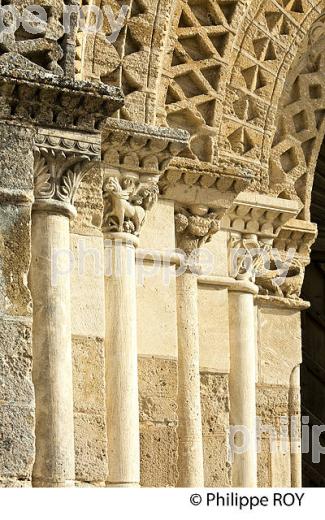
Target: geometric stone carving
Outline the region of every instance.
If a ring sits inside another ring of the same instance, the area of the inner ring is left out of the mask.
[[[295,63],[290,75],[290,82],[287,87],[277,114],[277,129],[273,141],[270,158],[270,190],[272,194],[279,195],[283,194],[287,197],[300,199],[306,208],[303,214],[304,218],[309,218],[310,194],[310,189],[319,149],[323,140],[325,115],[325,90],[322,85],[322,78],[325,68],[324,50],[325,46],[325,31],[324,16],[320,16],[314,23],[310,29],[306,40],[307,50],[299,62]]]
[[[211,145],[214,133],[212,129],[216,126],[216,113],[220,79],[222,78],[225,61],[231,43],[232,35],[229,29],[234,18],[236,10],[237,2],[214,2],[210,0],[199,1],[191,0],[187,2],[179,2],[175,15],[175,24],[174,28],[176,39],[171,50],[169,75],[170,79],[166,88],[166,118],[169,126],[187,129],[191,134],[190,148],[192,152],[187,151],[188,159],[198,158],[202,161],[211,162],[213,155],[213,149]]]
[[[23,56],[29,61],[37,66],[49,71],[54,74],[59,76],[64,74],[73,77],[73,67],[72,69],[74,52],[73,46],[69,45],[69,40],[64,37],[64,28],[62,24],[63,11],[65,2],[58,0],[54,0],[50,2],[47,0],[38,0],[37,5],[42,7],[45,12],[41,14],[42,19],[38,18],[30,12],[28,20],[29,25],[37,30],[37,34],[28,32],[20,22],[16,31],[4,32],[1,37],[0,62],[2,56],[9,58],[19,55]],[[23,2],[20,0],[12,0],[3,3],[9,6],[20,15],[24,12],[24,20],[27,21],[27,11],[25,8],[29,5],[33,5],[33,2]],[[11,17],[8,12],[7,20],[10,28]]]

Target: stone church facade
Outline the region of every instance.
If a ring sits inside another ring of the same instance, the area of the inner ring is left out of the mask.
[[[325,463],[322,458],[322,426],[325,422],[325,277],[325,5],[323,0],[87,0],[36,0],[48,17],[36,34],[29,30],[39,23],[25,0],[1,3],[0,57],[0,487],[118,486],[170,487],[219,486],[325,486]]]

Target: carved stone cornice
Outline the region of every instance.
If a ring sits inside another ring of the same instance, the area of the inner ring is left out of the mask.
[[[85,175],[94,162],[100,160],[100,139],[98,135],[94,134],[82,134],[44,129],[39,129],[34,139],[34,195],[35,199],[34,210],[47,208],[51,212],[51,208],[57,210],[63,202],[62,209],[67,206],[72,214],[74,213],[73,205],[76,192],[79,185]]]
[[[102,142],[102,159],[104,168],[113,168],[117,169],[121,172],[129,172],[148,175],[148,174],[161,176],[167,168],[171,159],[180,153],[186,146],[189,139],[189,135],[186,131],[170,129],[138,124],[126,121],[110,119],[107,123],[103,131]]]
[[[161,193],[169,199],[169,194],[173,192],[178,184],[187,189],[192,187],[195,188],[208,188],[211,190],[216,190],[220,193],[232,192],[236,195],[248,187],[253,178],[253,174],[247,170],[239,176],[234,170],[222,171],[217,167],[211,164],[199,162],[197,163],[190,163],[181,157],[173,158],[171,165],[161,179],[159,184]]]
[[[177,247],[183,251],[188,256],[192,254],[194,250],[199,248],[206,243],[210,241],[212,237],[220,228],[220,221],[223,214],[223,210],[216,210],[200,204],[185,207],[177,204],[175,206],[175,223],[176,241]]]
[[[104,178],[103,191],[104,204],[103,231],[106,235],[113,233],[127,233],[138,238],[146,215],[158,198],[159,193],[158,182],[160,177],[169,165],[170,160],[182,150],[188,144],[189,136],[188,132],[137,124],[125,121],[119,121],[110,119],[103,132],[102,153],[102,166]]]
[[[222,228],[226,230],[243,234],[254,234],[261,240],[266,239],[269,244],[271,239],[277,237],[285,223],[297,215],[300,208],[299,203],[296,201],[276,198],[251,192],[246,192],[238,195],[222,220]]]
[[[31,64],[24,56],[15,55],[4,55],[0,60],[0,118],[2,119],[40,126],[91,132],[99,132],[109,116],[123,105],[123,96],[120,89],[100,84],[95,84],[85,81],[77,81],[64,77],[54,76],[40,67]]]
[[[309,262],[310,258],[311,247],[315,241],[317,236],[317,225],[307,221],[296,219],[290,219],[282,228],[274,242],[274,247],[281,251],[286,252],[290,249],[294,249],[296,257],[300,259],[306,266]]]

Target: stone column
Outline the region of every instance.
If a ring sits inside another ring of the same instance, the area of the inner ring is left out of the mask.
[[[76,190],[89,165],[89,156],[77,152],[84,142],[65,139],[66,154],[52,146],[53,138],[42,133],[42,146],[35,145],[34,180],[35,200],[32,213],[32,255],[29,280],[33,303],[33,380],[35,388],[36,410],[36,454],[33,472],[33,485],[40,487],[61,487],[74,485],[75,474],[74,453],[73,391],[72,368],[70,301],[70,243],[69,220],[77,214],[73,203]]]
[[[300,364],[293,369],[290,377],[289,396],[289,414],[290,436],[290,449],[291,471],[291,487],[301,487],[302,483],[302,467],[301,444],[301,429],[300,425],[301,417],[301,400],[300,396],[301,392],[300,383]]]
[[[106,392],[109,475],[107,485],[121,487],[136,487],[140,485],[140,449],[137,350],[136,301],[136,273],[135,250],[138,244],[138,238],[145,216],[146,211],[150,209],[158,197],[158,177],[142,176],[140,180],[138,175],[109,175],[104,182],[104,213],[103,228],[105,248],[105,273],[106,327],[105,341],[106,369]]]
[[[256,286],[248,281],[242,281],[236,286],[229,287],[230,329],[230,373],[229,380],[230,402],[230,425],[238,429],[234,439],[236,446],[242,446],[245,440],[246,446],[242,453],[238,453],[239,450],[234,450],[232,470],[232,482],[235,487],[257,487],[257,457],[256,434],[256,345],[255,322],[254,296],[257,292]],[[243,434],[239,431],[243,427]]]
[[[234,444],[233,451],[232,482],[235,487],[257,487],[257,450],[256,427],[256,335],[254,297],[258,292],[257,286],[251,281],[254,277],[254,269],[259,258],[258,253],[260,248],[257,236],[232,232],[230,246],[231,274],[236,278],[237,282],[229,287],[229,316],[230,360],[229,390],[230,394],[230,424],[233,430],[231,437]]]
[[[206,242],[219,228],[219,222],[217,215],[204,206],[193,205],[186,208],[177,206],[175,216],[175,223],[177,246],[184,252],[186,265],[183,274],[177,277],[177,320],[178,342],[178,394],[177,398],[178,408],[178,457],[179,487],[204,487],[204,474],[200,388],[200,360],[199,343],[197,278],[200,272],[198,248]]]
[[[151,209],[158,197],[158,180],[167,167],[172,157],[176,155],[187,145],[189,137],[187,132],[130,123],[111,120],[104,133],[102,148],[102,154],[104,175],[103,194],[104,203],[103,230],[105,245],[105,289],[106,311],[105,353],[106,369],[106,397],[109,475],[107,485],[121,487],[136,487],[140,485],[140,443],[137,360],[136,291],[136,267],[135,252],[147,211]]]

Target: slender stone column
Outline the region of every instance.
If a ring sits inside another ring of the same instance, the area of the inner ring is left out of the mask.
[[[199,346],[198,312],[197,301],[198,296],[197,289],[197,276],[191,272],[187,271],[177,278],[177,320],[178,342],[178,419],[179,423],[178,430],[179,447],[178,452],[179,487],[204,487],[204,482],[203,450],[200,393],[200,369]]]
[[[56,148],[57,138],[50,133],[40,132],[35,138],[34,153],[34,190],[35,200],[32,212],[32,254],[29,281],[33,304],[33,379],[35,390],[36,412],[36,453],[33,471],[33,485],[40,487],[62,487],[74,485],[75,471],[72,360],[70,302],[70,234],[69,227],[70,219],[77,214],[73,204],[75,194],[79,184],[89,167],[89,161],[97,156],[92,152],[87,156],[87,140],[83,134],[78,141],[69,134],[63,137],[60,147]],[[36,144],[41,141],[41,147]]]
[[[73,485],[75,477],[72,366],[70,307],[69,218],[75,212],[66,203],[45,203],[35,204],[32,215],[32,258],[30,272],[30,286],[33,302],[33,380],[35,388],[36,410],[36,455],[33,473],[33,486],[56,487]]]
[[[301,391],[300,386],[300,364],[293,369],[290,377],[289,398],[289,413],[290,435],[291,483],[291,487],[301,487],[302,483],[302,468],[301,445],[300,408],[300,395]]]
[[[139,412],[138,391],[136,306],[136,289],[135,248],[137,244],[137,238],[127,233],[117,233],[105,235],[105,257],[110,270],[109,275],[105,277],[106,319],[106,339],[105,343],[106,355],[107,426],[108,428],[109,486],[132,487],[139,486],[140,480]]]
[[[230,286],[229,291],[230,346],[230,374],[229,379],[230,401],[230,424],[239,430],[233,438],[238,449],[234,449],[232,469],[232,482],[234,487],[257,487],[257,458],[256,435],[256,346],[254,296],[257,292],[256,286],[249,282],[238,282],[238,286]],[[242,453],[238,448],[242,446],[245,441]],[[239,432],[242,427],[243,433]]]
[[[201,410],[200,391],[200,354],[199,343],[197,278],[200,271],[198,248],[206,242],[219,228],[219,220],[216,214],[207,207],[200,205],[192,205],[187,207],[176,206],[175,223],[177,245],[185,254],[187,267],[184,273],[177,277],[177,319],[178,341],[178,441],[178,457],[179,487],[204,487],[204,471]]]
[[[124,175],[109,174],[104,182],[104,208],[103,229],[105,245],[105,275],[106,324],[105,343],[106,371],[106,398],[109,475],[107,485],[121,487],[138,487],[140,483],[140,444],[137,358],[136,293],[136,270],[135,249],[138,244],[138,238],[147,210],[151,208],[158,196],[157,176],[143,176],[143,181],[136,175],[128,174]]]

